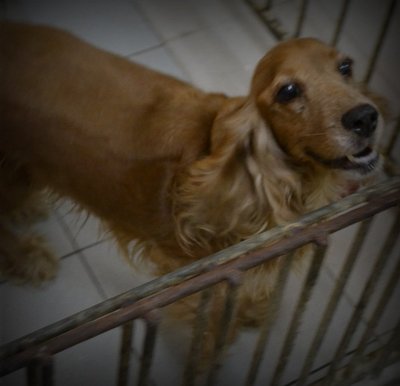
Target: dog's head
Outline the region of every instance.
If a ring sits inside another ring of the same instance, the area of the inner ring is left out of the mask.
[[[276,140],[285,153],[297,163],[350,171],[353,176],[364,176],[379,168],[379,156],[376,150],[376,143],[383,126],[383,119],[376,105],[356,84],[352,79],[353,63],[352,59],[340,53],[335,49],[315,39],[305,38],[287,41],[277,46],[264,56],[258,64],[253,78],[251,92],[260,114],[271,130]]]

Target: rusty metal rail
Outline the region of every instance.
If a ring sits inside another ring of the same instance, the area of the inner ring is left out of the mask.
[[[50,367],[42,365],[49,363],[51,356],[65,349],[111,329],[125,324],[136,318],[146,318],[148,327],[145,349],[148,353],[146,361],[142,362],[139,384],[146,384],[151,364],[151,358],[157,326],[156,318],[151,313],[186,296],[193,294],[220,282],[227,281],[236,287],[239,274],[268,260],[286,254],[295,249],[309,243],[323,244],[329,234],[347,226],[365,219],[400,202],[400,177],[395,177],[377,186],[347,197],[339,202],[306,215],[294,223],[287,226],[275,228],[185,267],[177,271],[143,285],[46,328],[10,343],[1,348],[1,374],[3,375],[35,362],[39,363],[38,368]],[[287,347],[281,357],[286,356],[292,343],[295,327],[300,318],[311,287],[315,281],[319,268],[318,264],[312,266],[308,280],[312,285],[305,288],[297,313],[293,318],[293,328],[288,332]],[[253,360],[254,373],[249,372],[249,386],[256,372],[268,329],[265,329],[260,343]],[[229,320],[232,313],[233,299],[228,299],[225,312],[225,319]],[[225,339],[222,335],[215,357],[217,359],[224,345]],[[193,369],[188,365],[185,379],[192,379]],[[317,254],[316,260],[321,262],[324,254]],[[212,371],[209,376],[210,382],[215,378]],[[277,370],[277,380],[281,370]],[[231,291],[233,297],[235,291]],[[195,344],[192,350],[196,350]]]

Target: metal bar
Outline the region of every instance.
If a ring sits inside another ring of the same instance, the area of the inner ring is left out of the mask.
[[[400,257],[399,255],[396,265],[388,282],[373,313],[368,321],[367,327],[362,336],[359,342],[356,350],[353,355],[351,362],[348,367],[347,373],[350,378],[357,364],[361,362],[363,354],[367,346],[369,339],[373,333],[376,326],[384,312],[387,305],[400,279]]]
[[[294,37],[296,38],[300,36],[301,32],[304,22],[308,5],[308,0],[301,0],[300,5],[299,17],[298,18],[296,27],[293,38]]]
[[[156,340],[159,321],[159,316],[153,311],[146,315],[146,333],[143,345],[142,353],[141,362],[137,384],[139,386],[145,386],[149,385],[150,377],[150,371],[154,355],[154,351]]]
[[[345,0],[342,2],[342,6],[339,15],[335,30],[333,36],[331,45],[336,46],[338,42],[341,33],[348,13],[348,10],[351,0]]]
[[[319,275],[321,266],[325,256],[327,247],[326,245],[320,245],[315,252],[312,260],[310,266],[296,309],[292,317],[279,359],[271,382],[271,386],[278,385],[288,361],[296,338],[298,328],[301,322],[302,316],[306,308],[306,306]]]
[[[6,374],[23,366],[42,349],[41,344],[45,342],[46,349],[52,354],[56,353],[146,313],[155,308],[162,307],[179,299],[225,279],[227,269],[247,270],[273,258],[287,253],[296,248],[313,241],[319,231],[330,233],[357,222],[369,216],[395,205],[400,199],[400,177],[394,177],[388,181],[347,197],[341,201],[308,214],[289,225],[275,228],[244,241],[148,283],[110,300],[81,312],[72,317],[63,320],[37,332],[4,346],[0,374]],[[6,358],[11,352],[16,354]],[[212,267],[215,269],[203,273]],[[100,317],[94,319],[95,315]]]
[[[26,371],[27,379],[27,386],[52,386],[54,383],[54,367],[53,358],[50,356],[42,355],[42,356],[34,358],[31,362],[27,367],[27,373]]]
[[[372,54],[369,62],[365,77],[364,78],[364,83],[368,84],[372,76],[377,60],[383,45],[383,42],[386,36],[390,23],[395,12],[396,0],[392,0],[388,8],[380,31]]]
[[[250,0],[245,0],[245,2],[255,13],[255,14],[268,29],[271,34],[279,41],[283,40],[287,34],[282,28],[281,24],[278,19],[274,17],[271,11],[272,5],[272,1],[269,1],[270,5],[267,4],[265,8],[259,7]]]
[[[390,356],[395,350],[399,351],[400,339],[400,319],[399,319],[392,333],[390,338],[389,338],[384,350],[381,351],[372,370],[373,378],[375,379],[379,377],[386,365],[389,361]]]
[[[210,287],[202,292],[201,297],[198,308],[198,315],[196,319],[195,324],[193,328],[193,334],[192,341],[190,349],[188,356],[188,360],[184,371],[182,385],[187,386],[191,386],[195,384],[195,380],[197,375],[197,366],[199,362],[203,345],[203,336],[207,329],[208,325],[208,312],[210,305],[212,297],[212,288]]]
[[[400,131],[400,117],[398,117],[394,128],[392,132],[387,146],[384,150],[385,155],[389,156],[390,157],[394,147],[399,137]]]
[[[117,385],[120,386],[126,386],[128,385],[131,355],[133,343],[133,321],[129,321],[122,326],[121,344],[120,348],[119,359],[119,367]]]
[[[358,302],[345,332],[340,342],[331,364],[328,371],[325,383],[324,385],[329,386],[334,383],[335,371],[339,366],[344,356],[349,343],[362,317],[363,311],[368,303],[368,299],[371,295],[383,270],[395,244],[400,230],[400,211],[385,241],[385,243],[375,263]]]
[[[304,215],[293,224],[286,226],[279,226],[241,242],[193,263],[187,265],[169,274],[163,276],[103,302],[28,335],[0,347],[0,359],[17,352],[34,343],[38,344],[84,323],[96,319],[169,287],[208,270],[212,267],[221,265],[233,260],[242,255],[272,243],[286,236],[290,233],[298,233],[304,228],[326,221],[334,225],[341,214],[340,218],[349,218],[348,225],[357,222],[366,216],[362,213],[355,215],[352,221],[346,211],[358,207],[370,215],[378,212],[395,204],[399,195],[400,183],[400,177],[394,177],[389,180],[354,194],[330,205]],[[347,225],[337,224],[329,229],[331,233]]]
[[[269,339],[271,330],[276,320],[277,315],[281,302],[284,288],[287,281],[288,275],[294,259],[295,252],[291,252],[290,254],[280,257],[282,261],[278,276],[275,282],[274,288],[268,305],[264,311],[264,321],[260,329],[259,338],[258,338],[246,379],[245,386],[254,386],[259,370]]]
[[[221,318],[212,359],[212,364],[207,377],[207,386],[212,386],[216,383],[217,377],[217,372],[219,368],[221,359],[229,339],[229,335],[234,321],[237,308],[237,300],[239,291],[239,287],[242,281],[242,272],[238,271],[235,271],[230,274],[229,289],[226,297],[224,310]]]
[[[333,316],[339,302],[345,286],[361,249],[361,247],[367,234],[372,222],[372,218],[368,218],[362,222],[354,239],[350,250],[340,273],[333,292],[326,307],[317,331],[311,344],[302,369],[301,373],[296,386],[301,386],[306,385],[308,376],[314,361]]]
[[[0,347],[0,359],[22,350],[27,347],[43,342],[72,329],[85,322],[87,323],[153,294],[208,270],[212,267],[224,264],[244,254],[266,245],[286,236],[290,233],[299,232],[302,228],[306,228],[311,225],[331,219],[335,219],[339,213],[343,212],[346,218],[345,211],[358,206],[365,205],[365,212],[378,211],[382,208],[392,206],[399,194],[400,184],[400,177],[395,177],[390,180],[347,197],[340,201],[305,215],[292,225],[276,227],[216,253],[193,263],[187,265],[169,274],[163,276],[103,302],[28,335]],[[356,222],[364,217],[363,213],[353,221],[349,221],[349,224]],[[337,231],[343,225],[333,227],[331,231]]]

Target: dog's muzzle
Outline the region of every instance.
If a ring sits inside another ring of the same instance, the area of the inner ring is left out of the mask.
[[[363,104],[353,108],[347,112],[343,115],[341,121],[344,128],[363,138],[370,138],[376,129],[379,115],[377,110],[373,106],[369,104]]]

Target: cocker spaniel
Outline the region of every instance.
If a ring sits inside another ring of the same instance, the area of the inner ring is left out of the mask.
[[[352,80],[352,59],[319,41],[309,38],[289,40],[277,45],[262,58],[256,67],[248,95],[236,97],[204,92],[186,83],[98,49],[62,31],[47,27],[5,22],[0,27],[1,44],[0,213],[0,269],[3,276],[21,282],[36,283],[51,279],[56,272],[57,260],[38,236],[17,233],[9,225],[8,218],[32,205],[37,192],[45,188],[59,196],[69,196],[85,210],[98,215],[126,251],[131,240],[138,240],[142,250],[142,258],[154,263],[156,274],[161,275],[274,226],[291,222],[306,212],[332,202],[357,189],[376,175],[382,161],[375,147],[384,122],[372,95]],[[246,275],[242,299],[246,299],[246,307],[267,297],[269,265],[264,265]]]

